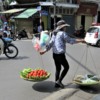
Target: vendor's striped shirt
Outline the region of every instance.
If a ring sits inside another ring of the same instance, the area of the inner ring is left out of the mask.
[[[58,32],[57,33],[57,34],[52,36],[51,40],[50,40],[49,44],[48,44],[46,49],[49,50],[52,48],[53,52],[53,53],[58,54],[65,53],[66,49],[66,43],[68,43],[72,44],[76,43],[76,40],[74,38],[70,38],[67,34],[66,32],[60,31]]]

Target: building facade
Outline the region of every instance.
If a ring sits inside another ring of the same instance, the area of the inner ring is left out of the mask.
[[[86,31],[88,29],[89,25],[91,26],[91,23],[95,22],[95,23],[100,23],[100,0],[80,0],[81,3],[85,3],[86,6],[88,5],[88,7],[86,7],[88,13],[89,12],[90,14],[87,15],[90,15],[91,18],[90,19],[91,19],[91,21],[89,20],[89,17],[88,20],[86,21],[87,24],[86,25],[85,27],[86,27]],[[86,11],[84,11],[84,15],[87,17],[85,13]],[[87,5],[86,4],[87,4]],[[84,7],[85,8],[85,7]],[[90,23],[90,24],[89,24]]]
[[[19,29],[20,31],[21,27],[29,27],[28,30],[31,34],[32,32],[35,33],[37,32],[37,28],[38,24],[40,21],[40,12],[41,14],[41,19],[43,23],[44,27],[44,30],[53,30],[54,28],[54,17],[55,19],[54,12],[54,2],[52,0],[48,0],[45,2],[39,2],[39,5],[38,5],[34,7],[32,7],[33,9],[38,7],[41,6],[41,12],[38,11],[37,13],[32,15],[31,17],[27,18],[16,18],[16,23],[18,31]],[[75,19],[76,15],[75,15],[79,7],[79,0],[57,0],[56,3],[56,22],[60,20],[60,19],[64,19],[67,23],[71,25],[71,26],[72,27],[68,28],[68,32],[71,33],[73,33],[75,29]],[[28,9],[31,7],[26,8]],[[24,23],[23,25],[21,24]]]
[[[91,25],[92,23],[96,21],[96,19],[95,19],[97,15],[97,13],[98,5],[96,3],[86,2],[80,2],[79,9],[77,10],[76,19],[76,26],[78,29],[81,25],[86,29],[84,30],[88,30],[88,29]]]
[[[83,25],[86,31],[90,26],[91,26],[92,22],[100,22],[100,9],[97,2],[96,2],[92,0],[94,2],[91,2],[91,0],[61,0],[56,0],[56,16],[54,14],[54,0],[42,0],[44,1],[37,0],[40,2],[35,3],[35,7],[33,3],[31,4],[25,4],[25,5],[21,3],[21,6],[20,4],[14,5],[10,8],[25,8],[29,9],[30,8],[34,8],[32,9],[39,7],[37,6],[41,6],[41,19],[44,24],[43,23],[44,27],[44,30],[48,29],[53,30],[54,28],[54,19],[56,18],[56,22],[61,19],[64,19],[67,23],[71,25],[71,26],[72,27],[68,28],[68,32],[70,33],[74,33],[75,29],[79,29],[80,26]],[[23,27],[28,27],[29,30],[27,30],[31,33],[35,33],[34,29],[37,30],[37,26],[39,26],[36,24],[40,22],[40,13],[39,11],[35,14],[34,14],[28,18],[20,18],[16,19],[16,24],[18,28],[18,30],[22,28]],[[21,24],[24,23],[23,25]]]
[[[49,29],[53,30],[54,28],[54,17],[56,20],[56,22],[60,20],[60,19],[64,19],[67,23],[71,25],[70,29],[69,27],[67,31],[70,33],[73,33],[75,29],[75,15],[79,7],[79,0],[56,0],[56,11],[54,11],[54,6],[53,1],[53,0],[48,0],[48,1],[43,3],[42,1],[41,6],[44,7],[42,8],[48,12],[47,20],[48,19],[47,23],[46,27],[47,25],[47,29]],[[56,17],[54,13],[54,12],[56,13]],[[48,6],[48,10],[47,8]]]

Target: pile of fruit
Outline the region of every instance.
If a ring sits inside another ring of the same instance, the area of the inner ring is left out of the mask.
[[[26,80],[31,81],[41,81],[45,80],[50,77],[51,74],[46,71],[46,70],[39,68],[32,70],[34,69],[28,68],[23,69],[20,73],[20,77]]]

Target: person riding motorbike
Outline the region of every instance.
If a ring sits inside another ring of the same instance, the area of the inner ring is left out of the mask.
[[[3,33],[0,33],[0,55],[3,54],[4,54],[9,58],[15,58],[18,54],[18,49],[12,42],[11,44],[12,40],[12,39],[8,37],[7,36],[6,34],[4,38],[4,36]]]
[[[0,32],[0,56],[4,48],[4,42],[2,40],[2,32]]]

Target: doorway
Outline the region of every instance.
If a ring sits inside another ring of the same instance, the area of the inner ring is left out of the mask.
[[[100,23],[100,10],[98,13],[98,17],[97,22]]]
[[[51,17],[51,30],[55,29],[54,28],[54,17]],[[56,23],[63,18],[60,17],[57,17],[56,15]]]
[[[81,18],[81,24],[85,29],[85,15],[82,15]]]

